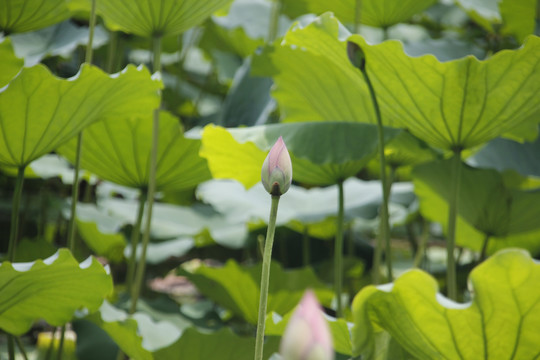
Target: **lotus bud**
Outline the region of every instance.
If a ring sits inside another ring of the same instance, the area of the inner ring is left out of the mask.
[[[261,174],[262,182],[266,190],[273,196],[279,196],[285,193],[290,187],[292,180],[292,166],[290,156],[281,135],[271,149],[263,164]]]
[[[280,353],[284,360],[334,360],[334,353],[332,339],[328,324],[322,312],[322,308],[318,302],[313,291],[307,290],[291,317],[283,335],[280,346]]]
[[[349,41],[347,43],[347,54],[349,59],[353,66],[354,66],[362,71],[366,70],[365,69],[365,64],[366,62],[365,55],[363,51],[359,45],[353,42]]]

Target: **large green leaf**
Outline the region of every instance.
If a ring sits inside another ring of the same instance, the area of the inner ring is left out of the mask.
[[[0,67],[3,69],[0,73],[0,88],[6,85],[21,69],[23,65],[23,60],[18,58],[14,53],[12,44],[10,38],[4,38],[0,43]]]
[[[324,14],[304,28],[296,25],[287,33],[280,45],[269,46],[253,59],[253,74],[261,76],[272,76],[275,83],[272,94],[279,104],[284,121],[320,121],[324,120],[343,121],[358,121],[372,123],[376,122],[375,116],[367,88],[360,72],[352,66],[347,56],[346,44],[337,38],[340,30],[338,21],[330,14]]]
[[[177,35],[202,22],[214,12],[228,4],[232,0],[208,0],[204,1],[194,0],[134,0],[130,1],[120,0],[109,0],[107,1],[99,1],[97,4],[98,13],[103,17],[108,27],[113,30],[120,30],[125,32],[147,37]]]
[[[29,330],[33,322],[39,319],[43,319],[53,326],[59,326],[64,324],[72,318],[75,311],[82,308],[86,308],[91,312],[97,310],[105,297],[112,292],[112,278],[95,258],[89,258],[80,265],[67,249],[61,249],[54,255],[44,260],[40,260],[30,263],[13,263],[5,262],[1,264],[0,269],[0,328],[15,335],[20,335]]]
[[[376,125],[348,122],[301,122],[303,123],[276,124],[228,130],[211,125],[206,127],[203,133],[201,155],[206,158],[214,178],[233,178],[243,183],[246,187],[250,187],[260,181],[260,170],[266,154],[278,137],[282,136],[290,153],[293,167],[293,180],[314,185],[330,185],[357,174],[376,153],[378,145]],[[398,131],[389,129],[384,133],[387,141],[396,135]]]
[[[261,264],[251,267],[244,267],[239,265],[233,260],[229,260],[222,268],[214,268],[203,265],[191,272],[180,269],[180,272],[188,277],[204,295],[230,310],[236,315],[253,324],[257,323],[257,313],[260,291]],[[322,304],[329,305],[334,293],[325,287],[317,278],[311,268],[307,268],[284,271],[278,263],[272,262],[268,298],[268,312],[274,311],[279,314],[285,314],[294,308],[301,298],[306,288],[313,288]]]
[[[307,13],[314,13],[318,15],[327,11],[332,11],[342,22],[351,23],[355,22],[356,7],[360,3],[360,22],[366,25],[378,27],[387,27],[407,20],[412,16],[422,11],[437,1],[433,0],[408,0],[404,1],[388,0],[335,0],[331,2],[323,0],[285,0],[283,6],[283,11],[288,14],[295,17]]]
[[[537,95],[540,91],[540,71],[537,70],[540,63],[540,38],[534,36],[528,38],[524,46],[517,50],[506,50],[498,53],[488,60],[480,61],[472,56],[457,60],[442,63],[429,55],[413,58],[406,55],[400,43],[395,41],[389,41],[373,46],[368,45],[362,37],[354,35],[348,39],[358,44],[365,53],[367,70],[372,80],[385,117],[396,119],[413,134],[433,146],[444,149],[464,149],[476,146],[503,134],[533,140],[537,133],[536,125],[540,111],[540,101]]]
[[[95,174],[101,178],[126,186],[137,188],[144,188],[148,185],[149,173],[149,164],[152,145],[151,133],[152,129],[151,116],[145,117],[125,117],[95,123],[85,129],[81,160],[81,167]],[[192,188],[211,177],[205,160],[198,155],[201,141],[185,138],[179,120],[167,112],[161,111],[160,116],[160,123],[158,149],[158,159],[156,171],[156,187],[160,190],[179,190]],[[59,148],[58,152],[73,162],[76,154],[76,139],[72,139],[69,143]]]
[[[229,329],[224,328],[217,332],[213,333],[202,333],[194,328],[188,328],[182,335],[179,340],[169,347],[157,350],[153,355],[155,360],[187,359],[194,360],[203,360],[219,358],[221,360],[249,360],[253,359],[255,343],[255,338],[241,337],[235,334]],[[268,360],[273,353],[278,351],[279,339],[272,337],[265,342],[263,359]]]
[[[540,216],[540,190],[533,190],[529,191],[514,189],[506,184],[502,175],[494,170],[472,168],[462,163],[458,212],[459,217],[457,243],[479,251],[483,240],[486,236],[490,237],[488,251],[491,253],[500,248],[514,246],[524,247],[535,253],[540,250],[540,241],[537,235],[540,231],[540,224],[537,220]],[[445,160],[418,165],[412,172],[415,186],[415,191],[420,200],[420,209],[422,214],[431,220],[441,222],[446,227],[448,212],[448,203],[450,198],[451,160]]]
[[[412,270],[399,277],[394,283],[378,287],[370,286],[362,290],[353,300],[353,314],[355,326],[353,330],[353,351],[355,355],[364,354],[368,360],[375,350],[373,341],[376,334],[386,331],[402,346],[416,358],[425,359],[535,359],[540,353],[540,344],[537,340],[537,330],[540,326],[540,289],[537,285],[540,280],[540,265],[534,262],[526,252],[521,250],[506,250],[498,253],[473,270],[470,276],[471,291],[473,295],[472,302],[465,304],[454,303],[436,292],[438,288],[436,280],[420,270]]]
[[[17,33],[31,31],[43,28],[60,22],[68,18],[70,15],[66,0],[0,0],[0,31],[7,33]]]
[[[0,164],[7,166],[18,167],[26,166],[32,161],[53,150],[76,135],[88,125],[98,120],[114,119],[136,114],[147,114],[158,105],[159,99],[157,91],[161,85],[159,81],[152,80],[149,73],[144,67],[136,68],[130,65],[119,74],[108,75],[94,66],[83,65],[79,74],[75,77],[67,80],[54,77],[44,65],[37,65],[30,68],[25,68],[0,93]]]

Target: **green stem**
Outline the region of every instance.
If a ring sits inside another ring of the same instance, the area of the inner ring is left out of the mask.
[[[28,357],[23,345],[19,337],[15,337],[15,341],[20,352],[23,357],[24,360],[28,360]]]
[[[270,268],[274,238],[277,213],[280,196],[272,195],[272,199],[270,215],[268,225],[264,251],[261,278],[261,284],[259,305],[258,316],[257,331],[256,335],[255,360],[262,360],[263,358],[264,337],[267,302],[270,273]]]
[[[354,34],[358,34],[360,30],[361,10],[361,8],[362,0],[356,0],[355,7],[354,27],[353,30]]]
[[[383,203],[381,209],[381,225],[380,238],[384,240],[378,240],[377,246],[381,246],[384,241],[385,247],[388,281],[393,281],[392,258],[390,238],[390,231],[388,209],[390,186],[386,176],[386,162],[384,152],[384,130],[382,122],[382,117],[374,89],[366,70],[364,66],[361,71],[368,87],[370,95],[375,112],[377,121],[378,133],[378,148],[383,198]],[[374,269],[377,273],[378,268]]]
[[[336,298],[337,300],[336,317],[341,317],[343,312],[342,301],[343,273],[343,237],[344,215],[344,198],[343,181],[338,181],[338,210],[336,228],[336,235],[334,253],[334,282]]]
[[[15,353],[14,336],[10,334],[7,334],[8,355],[9,359],[10,360],[15,360]]]
[[[81,131],[77,137],[76,154],[75,162],[74,167],[74,174],[72,190],[71,203],[71,215],[70,220],[68,226],[68,234],[67,243],[69,250],[73,253],[75,249],[75,244],[76,212],[77,204],[79,196],[79,178],[80,162],[82,150],[82,142],[83,132]]]
[[[115,70],[115,63],[117,50],[118,40],[118,32],[112,30],[109,34],[109,40],[107,58],[107,63],[106,68],[108,73],[113,73]]]
[[[277,37],[278,30],[281,5],[281,0],[274,0],[272,4],[271,12],[270,17],[270,21],[267,42],[269,43],[273,42]]]
[[[144,232],[142,242],[142,249],[136,270],[135,278],[131,294],[131,299],[130,314],[135,312],[144,277],[146,265],[146,255],[149,242],[154,199],[156,184],[156,176],[159,130],[159,108],[154,110],[153,119],[152,147],[151,151],[149,175],[149,180],[147,192],[147,212]],[[153,39],[153,67],[154,73],[161,70],[161,36],[155,36]]]
[[[57,360],[61,360],[63,355],[63,349],[65,338],[66,325],[63,325],[60,329],[60,336],[57,354]],[[53,340],[54,342],[54,337]]]
[[[131,293],[133,284],[136,264],[137,247],[139,243],[139,241],[141,230],[142,218],[144,214],[144,205],[146,201],[146,192],[142,190],[139,197],[139,201],[137,215],[136,220],[133,227],[131,235],[131,248],[130,259],[129,259],[126,277],[127,289],[128,293]]]
[[[487,255],[487,250],[489,241],[491,236],[489,235],[491,234],[485,234],[485,236],[482,247],[480,255],[480,262],[484,261],[486,259]]]
[[[94,33],[96,21],[96,1],[98,0],[92,0],[91,5],[91,9],[89,27],[89,34],[88,43],[86,48],[85,61],[86,63],[90,64],[92,63],[93,51],[93,43]]]
[[[310,240],[308,228],[308,225],[305,225],[302,238],[302,252],[303,266],[306,267],[309,265],[310,259],[310,251],[311,253],[310,246]]]
[[[426,249],[428,237],[429,237],[429,222],[423,219],[422,224],[422,234],[421,234],[419,243],[417,251],[415,255],[414,262],[414,267],[417,268],[419,267],[421,262],[424,257]]]
[[[452,159],[452,173],[451,177],[452,181],[449,207],[448,224],[447,255],[447,294],[450,299],[457,300],[457,295],[456,264],[454,255],[456,234],[457,213],[458,205],[459,191],[461,180],[461,149],[454,149],[454,153]]]
[[[8,249],[8,261],[13,262],[15,258],[16,243],[17,241],[19,230],[19,212],[22,193],[23,184],[24,180],[24,174],[26,166],[21,166],[18,170],[15,186],[12,203],[11,223],[10,234]]]

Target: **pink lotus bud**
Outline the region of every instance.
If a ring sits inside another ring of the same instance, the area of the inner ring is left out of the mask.
[[[285,193],[290,187],[292,179],[292,166],[289,154],[281,135],[271,149],[263,164],[261,174],[262,182],[266,190],[272,195],[279,196]]]
[[[320,305],[317,300],[313,291],[307,290],[289,321],[282,338],[280,346],[280,352],[284,360],[334,360],[334,353],[332,339],[328,324],[325,319]]]

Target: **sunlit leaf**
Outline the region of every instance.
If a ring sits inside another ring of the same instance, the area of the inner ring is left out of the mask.
[[[125,186],[137,188],[144,188],[148,185],[149,173],[149,166],[152,144],[152,118],[148,117],[117,118],[111,121],[100,121],[85,129],[81,160],[81,167],[95,174],[101,178]],[[205,160],[198,155],[201,144],[200,140],[189,139],[184,137],[179,120],[169,113],[162,111],[160,115],[160,124],[158,148],[158,159],[156,173],[156,187],[160,190],[178,190],[192,188],[211,177]],[[73,162],[76,154],[76,139],[72,139],[67,145],[60,147],[57,151]]]
[[[0,31],[7,33],[18,33],[36,30],[58,23],[68,18],[70,15],[66,0],[0,0]]]
[[[364,354],[369,360],[374,352],[374,337],[383,330],[387,331],[395,340],[416,358],[444,358],[451,359],[506,358],[523,359],[536,357],[540,352],[540,345],[535,338],[536,330],[540,325],[540,290],[537,285],[540,280],[540,266],[532,260],[526,252],[518,250],[506,250],[498,253],[473,270],[470,275],[471,290],[473,298],[471,302],[466,304],[454,303],[437,293],[438,287],[436,281],[429,275],[419,270],[411,270],[400,277],[394,283],[378,287],[372,286],[363,289],[353,300],[353,314],[355,326],[353,330],[353,355]]]
[[[458,214],[460,218],[457,228],[457,243],[479,251],[483,240],[486,236],[490,236],[488,252],[492,253],[499,248],[517,246],[523,247],[535,253],[540,250],[540,238],[535,237],[540,231],[540,224],[537,220],[540,216],[540,190],[526,190],[512,189],[506,185],[503,177],[496,170],[480,169],[475,169],[463,164],[461,171],[460,190],[458,204]],[[431,220],[441,222],[446,228],[450,193],[451,166],[449,160],[421,164],[413,170],[415,191],[420,200],[420,209],[422,214]]]
[[[84,307],[92,312],[98,309],[104,299],[112,290],[112,278],[95,258],[89,258],[84,262],[79,264],[67,249],[61,249],[54,255],[44,260],[40,260],[30,263],[15,263],[3,262],[0,267],[0,289],[0,327],[7,332],[17,335],[21,335],[30,329],[34,321],[43,319],[53,326],[59,326],[64,324],[72,318],[75,311]]]
[[[328,11],[332,12],[344,23],[355,23],[356,6],[360,3],[359,16],[360,22],[366,25],[378,27],[387,27],[407,20],[412,16],[422,11],[437,1],[433,0],[408,0],[404,1],[386,0],[337,0],[330,2],[322,0],[285,0],[283,3],[284,12],[293,16],[298,16],[304,13],[314,13],[318,15]]]
[[[53,150],[76,135],[85,127],[98,120],[114,119],[131,115],[148,113],[158,105],[159,98],[157,92],[161,83],[151,79],[148,71],[143,67],[138,69],[130,65],[120,74],[108,75],[94,66],[83,65],[79,74],[75,77],[67,80],[54,77],[42,64],[29,68],[25,68],[0,93],[0,164],[7,166],[18,167],[26,166],[32,161]]]
[[[214,178],[234,178],[249,187],[260,181],[260,170],[266,154],[278,137],[282,136],[290,153],[293,167],[293,179],[300,182],[315,185],[330,185],[357,174],[376,153],[378,145],[376,125],[347,122],[303,122],[301,123],[279,124],[225,130],[211,125],[206,127],[203,133],[201,155],[208,159],[210,169]],[[386,141],[397,135],[398,131],[389,129],[384,133]]]
[[[120,30],[125,32],[147,37],[177,35],[202,22],[214,12],[227,5],[232,0],[209,0],[205,1],[193,0],[163,0],[159,1],[149,0],[135,0],[131,1],[119,0],[111,0],[107,1],[99,1],[97,4],[98,13],[103,17],[108,27],[113,30]]]
[[[179,340],[169,347],[158,350],[153,354],[155,360],[166,360],[180,358],[194,360],[203,360],[215,358],[218,355],[220,360],[253,360],[255,344],[255,339],[251,337],[241,337],[235,334],[229,329],[223,329],[214,333],[202,333],[193,328],[188,328],[182,335]],[[279,340],[275,338],[268,338],[265,343],[263,359],[267,360],[275,352],[277,352],[279,345]]]
[[[12,43],[10,38],[4,38],[0,43],[0,67],[2,70],[0,73],[0,88],[6,85],[21,69],[23,65],[23,60],[18,58],[15,54],[13,48]]]
[[[222,268],[214,268],[203,265],[191,272],[180,269],[180,272],[187,276],[203,294],[252,324],[257,324],[260,284],[261,264],[251,267],[242,267],[233,260],[229,260]],[[306,288],[313,288],[322,304],[329,305],[333,295],[332,291],[326,288],[316,277],[311,268],[306,268],[291,270],[283,270],[281,266],[272,261],[268,298],[268,312],[274,311],[279,314],[285,314],[295,307],[300,300]]]
[[[77,219],[76,223],[78,232],[81,237],[90,249],[98,256],[104,256],[112,262],[119,262],[124,259],[123,252],[126,245],[126,241],[125,237],[117,233],[109,234],[101,232],[98,228],[98,225],[94,222]]]
[[[501,51],[488,60],[480,61],[473,57],[440,63],[431,55],[413,58],[404,54],[401,43],[394,41],[389,41],[373,46],[368,45],[362,37],[354,35],[348,39],[357,43],[366,54],[366,65],[385,116],[397,120],[413,134],[433,146],[444,149],[467,149],[483,143],[501,135],[505,135],[532,140],[536,135],[540,102],[537,95],[540,90],[540,73],[537,69],[540,59],[540,37],[530,37],[523,47],[517,50]]]

